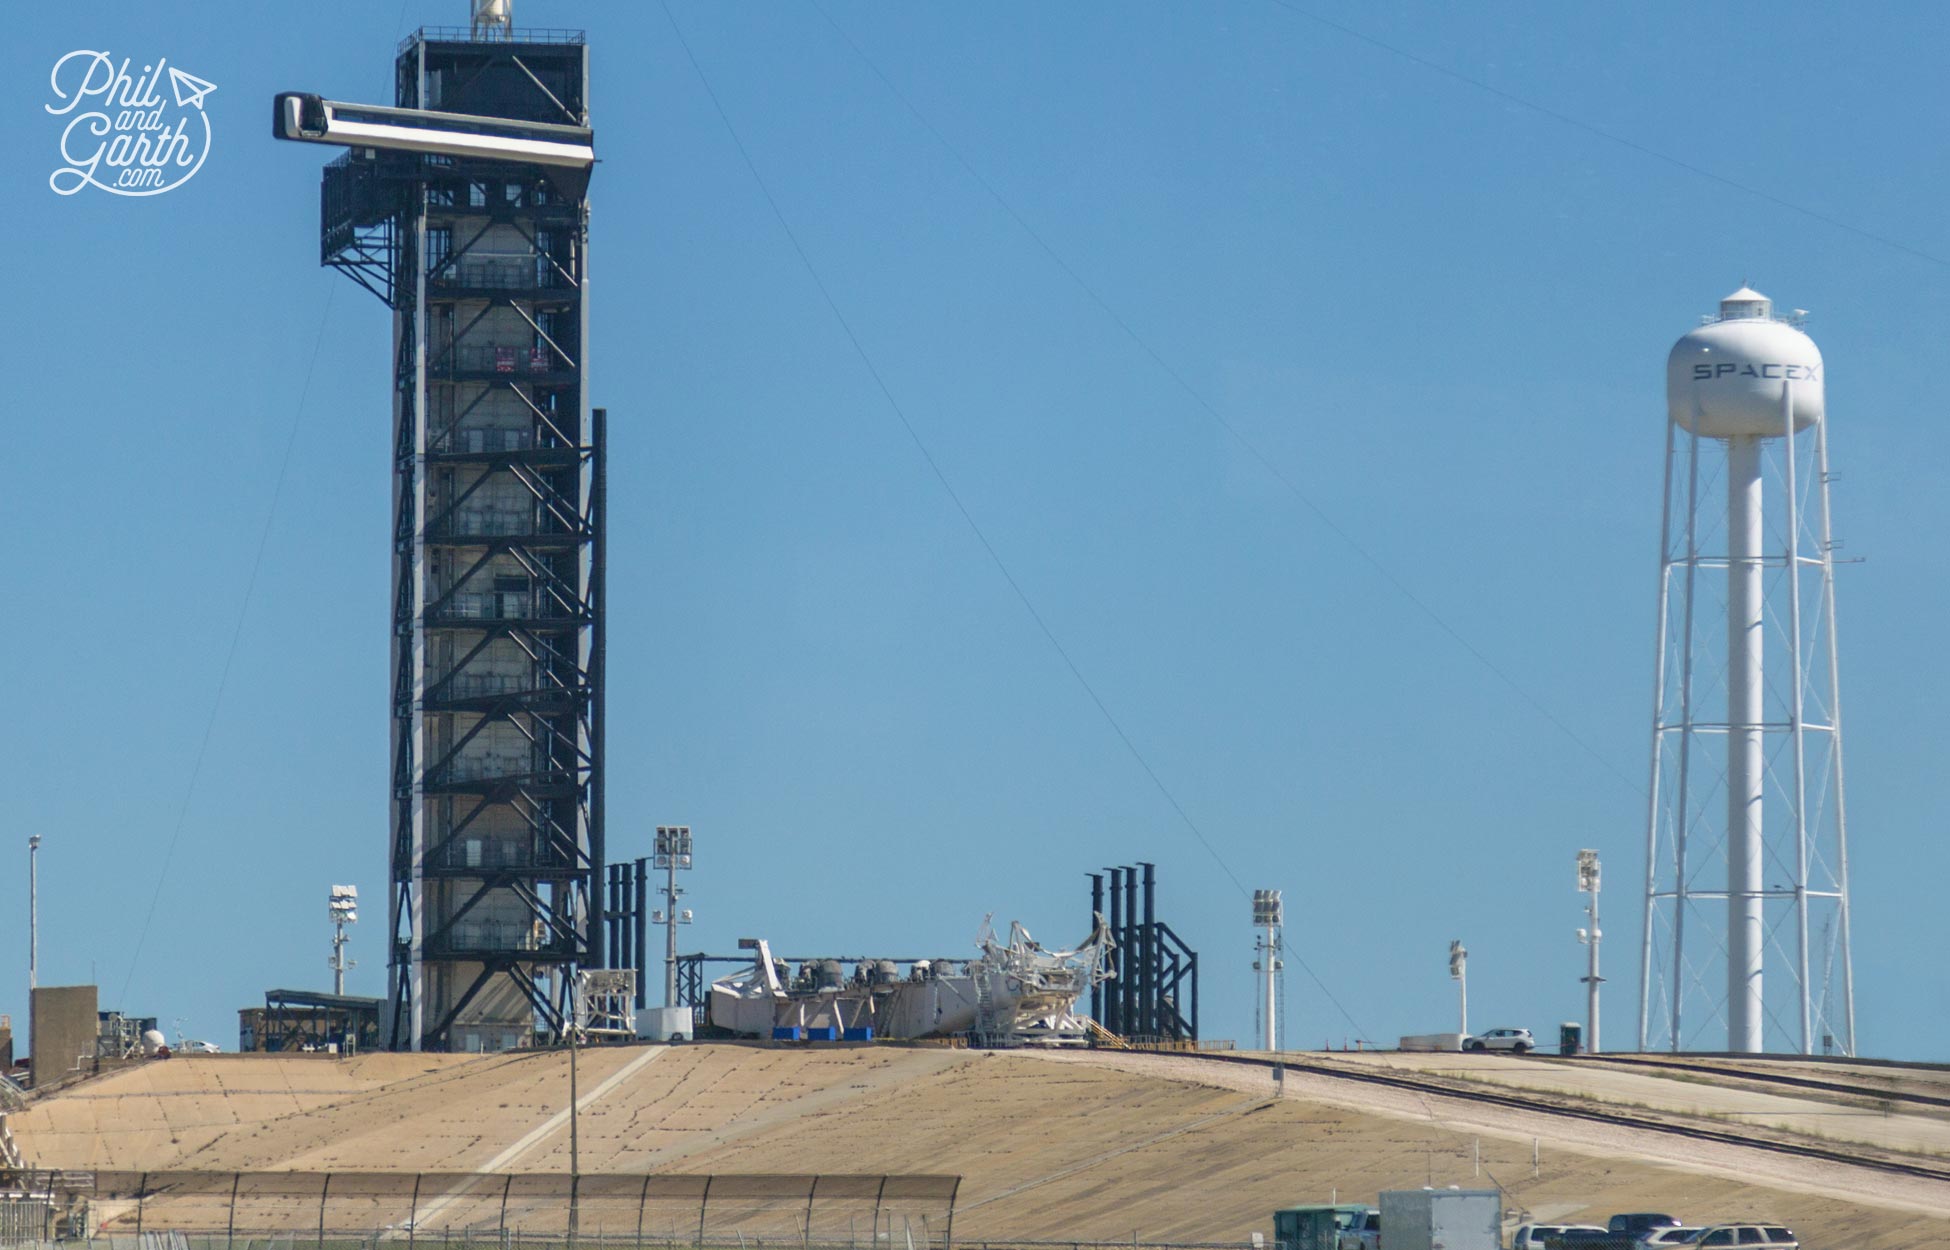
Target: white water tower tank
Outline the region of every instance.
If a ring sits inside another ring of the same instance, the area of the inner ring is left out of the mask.
[[[1771,300],[1745,286],[1722,300],[1719,316],[1682,335],[1669,354],[1667,386],[1670,419],[1683,429],[1711,438],[1784,436],[1783,383],[1791,383],[1793,429],[1798,432],[1812,426],[1824,417],[1825,401],[1822,355],[1812,340],[1794,325],[1773,318]]]

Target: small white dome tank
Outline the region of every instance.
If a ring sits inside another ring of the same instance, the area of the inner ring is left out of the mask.
[[[1783,436],[1783,385],[1792,385],[1793,429],[1799,433],[1822,419],[1826,410],[1821,352],[1809,337],[1793,325],[1773,318],[1771,300],[1745,286],[1722,300],[1719,316],[1686,333],[1672,348],[1668,363],[1667,390],[1670,419],[1682,428],[1708,438],[1729,438],[1742,435]]]
[[[159,1030],[151,1029],[143,1032],[141,1039],[142,1050],[145,1056],[154,1057],[166,1043],[165,1036]]]

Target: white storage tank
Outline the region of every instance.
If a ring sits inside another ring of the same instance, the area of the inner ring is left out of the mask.
[[[1773,318],[1771,300],[1745,286],[1722,300],[1719,315],[1681,336],[1669,353],[1667,391],[1670,419],[1683,429],[1709,439],[1742,436],[1780,437],[1787,433],[1783,410],[1783,383],[1790,384],[1793,428],[1797,432],[1811,427],[1824,416],[1825,397],[1822,355],[1813,341],[1795,325]]]

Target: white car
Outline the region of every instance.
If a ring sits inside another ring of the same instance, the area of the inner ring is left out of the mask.
[[[1500,1050],[1521,1054],[1534,1051],[1536,1044],[1531,1031],[1525,1028],[1501,1028],[1490,1030],[1482,1034],[1465,1037],[1462,1042],[1462,1050],[1478,1052]]]
[[[1671,1247],[1691,1245],[1703,1231],[1700,1226],[1682,1226],[1652,1229],[1639,1237],[1634,1244],[1636,1250],[1667,1250]]]
[[[1578,1232],[1603,1233],[1607,1231],[1603,1226],[1589,1225],[1563,1225],[1540,1224],[1520,1226],[1513,1235],[1510,1250],[1549,1250],[1565,1233]]]
[[[1752,1223],[1738,1223],[1694,1229],[1692,1239],[1685,1243],[1689,1247],[1714,1248],[1750,1248],[1754,1250],[1799,1250],[1800,1242],[1792,1231],[1783,1226]]]
[[[191,1039],[182,1041],[178,1047],[176,1053],[181,1054],[218,1054],[222,1053],[221,1047],[211,1042]]]

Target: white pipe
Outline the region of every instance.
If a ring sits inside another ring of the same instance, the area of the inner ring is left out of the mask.
[[[1761,445],[1759,435],[1737,435],[1728,439],[1728,713],[1727,717],[1728,877],[1728,1050],[1738,1053],[1759,1053],[1763,1047],[1762,975],[1764,948],[1762,905],[1762,850],[1765,767],[1763,743],[1763,619],[1762,496]]]
[[[1785,559],[1788,578],[1788,665],[1792,679],[1790,713],[1796,853],[1795,899],[1797,979],[1799,1003],[1799,1043],[1802,1054],[1813,1054],[1809,945],[1809,833],[1805,760],[1805,694],[1809,675],[1803,650],[1799,545],[1801,536],[1800,485],[1793,421],[1793,382],[1782,382],[1782,412],[1786,521]]]
[[[1689,430],[1686,541],[1686,575],[1682,630],[1680,759],[1678,769],[1677,818],[1674,831],[1674,896],[1668,1049],[1676,1053],[1682,1049],[1682,1010],[1685,994],[1683,939],[1689,894],[1687,853],[1691,816],[1689,783],[1694,730],[1693,697],[1695,660],[1694,624],[1698,570],[1699,428],[1704,416],[1696,404],[1693,422]]]

